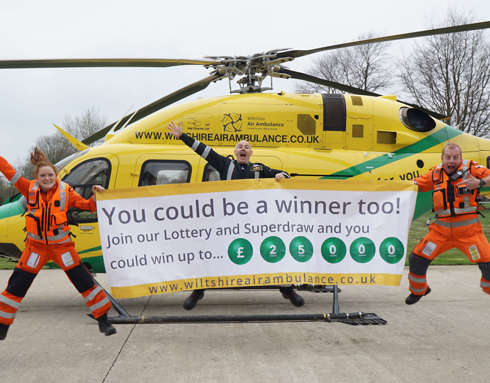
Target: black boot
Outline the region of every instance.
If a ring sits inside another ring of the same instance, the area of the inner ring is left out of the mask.
[[[184,309],[189,310],[193,309],[196,305],[199,300],[203,298],[204,294],[204,290],[194,290],[189,297],[186,298],[183,305]]]
[[[98,318],[97,319],[98,323],[100,332],[105,334],[107,336],[113,335],[117,332],[116,330],[109,321],[107,315],[108,314],[105,314]]]
[[[429,286],[426,291],[423,295],[416,295],[411,293],[406,299],[405,302],[408,305],[414,304],[418,302],[423,296],[428,295],[431,291],[431,290]]]
[[[295,292],[293,287],[291,286],[289,287],[280,287],[279,289],[281,293],[284,298],[289,299],[292,304],[298,307],[300,307],[304,305],[304,301],[302,297]]]
[[[10,325],[0,324],[0,340],[2,340],[6,339],[8,330]]]

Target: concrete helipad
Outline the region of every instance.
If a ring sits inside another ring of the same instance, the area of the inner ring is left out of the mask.
[[[1,383],[56,382],[95,382],[99,383],[144,382],[381,382],[442,382],[489,383],[490,376],[490,296],[483,294],[479,287],[480,272],[477,266],[432,266],[429,270],[429,281],[433,292],[412,307],[404,304],[407,289],[406,270],[401,287],[373,287],[341,286],[340,309],[346,312],[373,312],[388,321],[387,325],[373,326],[352,326],[340,323],[309,322],[198,324],[144,324],[116,325],[119,334],[107,337],[100,334],[95,321],[90,319],[80,297],[61,270],[42,270],[23,302],[6,340],[0,343]],[[306,306],[295,308],[275,290],[207,291],[205,298],[189,313],[180,306],[188,293],[156,296],[120,301],[131,314],[149,316],[179,315],[310,313],[331,312],[332,294],[303,292]],[[11,272],[0,270],[0,287],[4,289]],[[105,274],[95,276],[103,286],[108,287]]]

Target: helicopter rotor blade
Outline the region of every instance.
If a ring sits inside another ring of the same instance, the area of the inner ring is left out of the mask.
[[[300,72],[293,71],[284,67],[280,67],[277,73],[285,74],[291,77],[291,78],[305,81],[315,83],[336,89],[344,92],[357,94],[369,96],[382,96],[379,94],[358,88],[347,85],[324,79],[315,76]]]
[[[300,72],[293,71],[283,67],[280,67],[276,72],[288,75],[291,78],[310,82],[330,87],[348,93],[370,96],[383,96],[380,94],[362,89],[339,83],[324,79],[311,75]],[[417,105],[399,100],[397,101],[427,113],[435,118],[443,120],[447,118],[447,116],[424,108],[418,105]]]
[[[296,58],[324,51],[332,50],[368,44],[385,42],[406,39],[428,36],[451,33],[470,31],[490,28],[490,21],[476,23],[426,30],[408,33],[368,39],[333,45],[307,50],[288,50],[277,53],[277,57],[289,57]]]
[[[106,59],[43,59],[21,60],[0,60],[0,69],[12,69],[35,68],[68,68],[91,67],[168,67],[184,65],[202,65],[206,66],[219,64],[219,61],[213,60],[174,59],[152,59],[130,58],[108,58]]]
[[[105,136],[109,131],[115,127],[115,132],[129,123],[133,123],[171,104],[197,92],[204,89],[212,82],[218,81],[224,77],[222,74],[214,73],[212,75],[191,84],[167,95],[143,107],[136,111],[125,116],[118,121],[114,122],[83,140],[82,142],[87,145],[92,143]]]

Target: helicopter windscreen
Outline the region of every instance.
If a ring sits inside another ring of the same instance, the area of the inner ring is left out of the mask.
[[[86,153],[87,153],[88,149],[85,149],[85,150],[77,152],[74,153],[64,158],[55,164],[55,166],[58,172],[62,171],[65,166],[70,163],[77,158],[78,158]]]
[[[111,166],[109,161],[104,158],[97,158],[85,161],[78,165],[67,175],[62,180],[70,185],[71,185],[78,194],[87,199],[92,195],[92,185],[100,185],[106,188],[108,187],[111,171]],[[68,215],[69,223],[74,224],[84,222],[93,222],[97,221],[96,212],[83,211],[78,209],[70,209]]]
[[[104,158],[98,158],[96,159],[91,159],[82,163],[77,166],[67,175],[63,179],[63,181],[69,184],[81,195],[85,198],[89,198],[91,194],[91,189],[93,185],[100,185],[107,188],[111,171],[110,162]]]

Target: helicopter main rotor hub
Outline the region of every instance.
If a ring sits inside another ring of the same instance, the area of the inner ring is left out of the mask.
[[[261,53],[250,56],[237,56],[233,57],[225,56],[219,56],[207,57],[216,60],[220,60],[220,64],[210,65],[215,69],[215,73],[227,77],[230,83],[230,93],[254,93],[272,89],[272,77],[289,78],[290,76],[282,73],[278,73],[281,64],[293,60],[293,57],[284,57],[278,58],[277,53],[284,50],[275,50],[270,52]],[[267,76],[271,76],[271,87],[262,87],[263,82]],[[236,77],[240,77],[236,82],[240,89],[231,90],[231,82]]]

